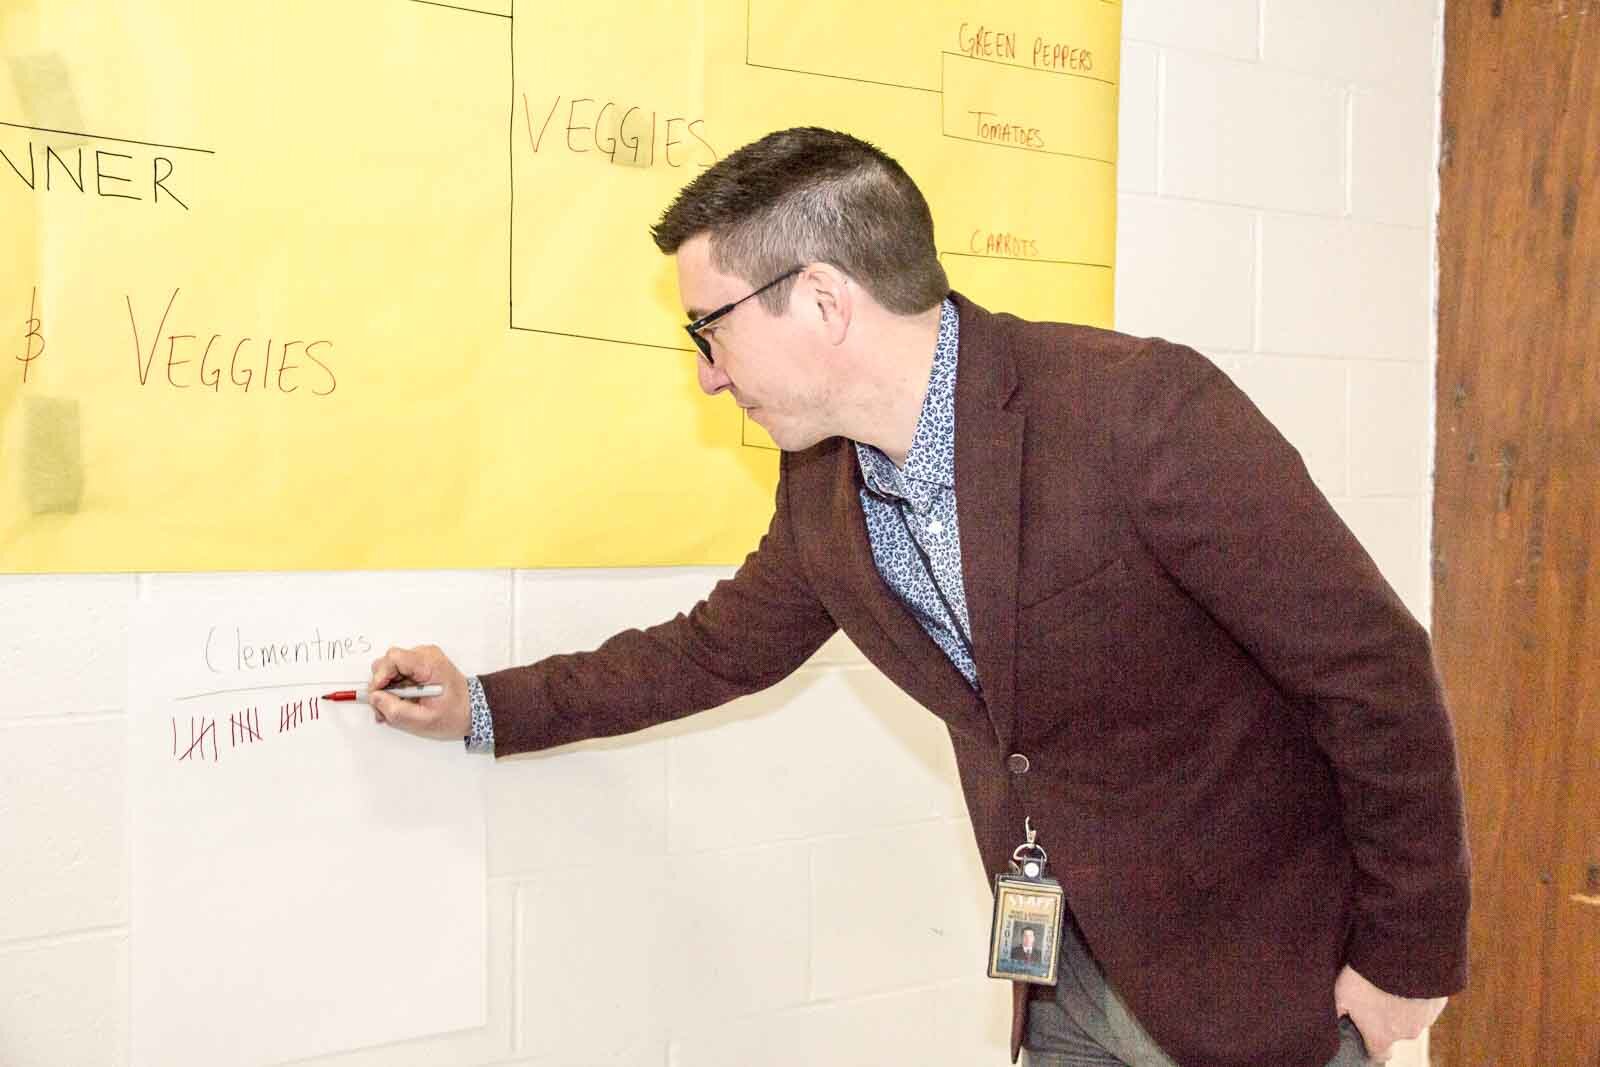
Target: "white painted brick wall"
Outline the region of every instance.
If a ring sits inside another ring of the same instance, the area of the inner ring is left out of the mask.
[[[124,722],[116,715],[77,721],[70,719],[30,720],[0,732],[0,882],[0,941],[112,927],[128,922],[126,883],[123,788],[126,755]]]
[[[988,887],[971,872],[980,863],[969,823],[962,818],[852,834],[818,842],[812,852],[812,900],[814,911],[812,997],[827,1000],[959,980],[984,971],[988,944],[990,901]],[[880,878],[869,881],[865,872],[879,872]]]
[[[1259,0],[1218,0],[1200,5],[1189,0],[1128,0],[1124,5],[1124,39],[1189,51],[1213,53],[1243,59],[1256,59],[1259,47]]]
[[[1164,82],[1159,150],[1161,195],[1178,198],[1329,215],[1341,212],[1345,203],[1345,92],[1341,87],[1315,77],[1265,68],[1256,63],[1174,51],[1164,57]]]
[[[127,650],[127,606],[135,597],[135,580],[127,576],[2,576],[0,580],[4,609],[0,614],[0,676],[9,680],[6,692],[0,695],[0,724],[36,717],[54,718],[120,709],[125,701]]]
[[[1312,477],[1325,495],[1333,497],[1345,494],[1349,481],[1347,466],[1350,426],[1344,402],[1351,368],[1345,360],[1268,355],[1220,361],[1235,381],[1299,451]]]
[[[1160,133],[1159,108],[1162,52],[1152,45],[1124,39],[1119,95],[1118,187],[1121,192],[1155,193],[1157,185],[1158,138]]]
[[[1431,242],[1428,230],[1310,216],[1265,214],[1262,218],[1260,277],[1259,337],[1262,348],[1286,353],[1423,360],[1428,359]]]
[[[988,901],[942,727],[895,691],[840,637],[798,675],[767,693],[649,733],[501,763],[490,779],[489,1025],[481,1029],[323,1058],[326,1067],[523,1064],[540,1067],[694,1067],[1005,1063],[1009,992],[979,976]],[[1303,453],[1311,473],[1418,614],[1427,612],[1432,360],[1430,321],[1437,2],[1382,0],[1125,0],[1118,271],[1118,327],[1193,344],[1226,368]],[[0,1061],[11,1067],[123,1062],[127,1031],[126,803],[122,766],[127,604],[137,597],[211,595],[276,601],[410,593],[473,606],[505,640],[487,669],[596,644],[620,627],[650,624],[685,609],[729,568],[588,572],[0,577],[0,673],[14,684],[0,705]],[[922,890],[902,902],[880,895],[885,883]],[[1394,1062],[1422,1063],[1414,1048]]]
[[[715,728],[700,729],[692,719],[683,722],[667,747],[670,785],[668,838],[672,852],[715,849],[758,840],[785,840],[851,832],[863,826],[895,826],[964,814],[964,803],[954,782],[955,766],[944,724],[918,707],[874,669],[833,669],[802,672],[775,687],[711,714],[720,721]],[[732,797],[762,797],[760,803],[729,803]]]
[[[1434,129],[1436,110],[1432,94],[1406,94],[1390,89],[1356,88],[1350,94],[1350,213],[1357,219],[1415,228],[1417,218],[1431,218],[1431,201],[1434,194]]]
[[[0,952],[0,1047],[6,1067],[65,1067],[82,1064],[116,1064],[124,1061],[127,1040],[128,936],[125,931],[12,944]]]
[[[1339,83],[1391,86],[1413,99],[1434,97],[1437,73],[1433,68],[1433,48],[1441,6],[1434,0],[1345,0],[1337,4],[1322,0],[1261,0],[1261,59],[1265,65],[1318,75]]]
[[[1160,335],[1211,351],[1248,351],[1253,347],[1257,252],[1252,213],[1240,208],[1122,193],[1119,198],[1116,300],[1118,329],[1139,335]]]

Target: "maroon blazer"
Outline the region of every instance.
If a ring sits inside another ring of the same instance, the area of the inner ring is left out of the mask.
[[[989,874],[1004,871],[1029,814],[1088,943],[1114,987],[1154,1039],[1185,1067],[1324,1064],[1338,1047],[1332,983],[1345,962],[1382,988],[1402,996],[1445,996],[1464,985],[1468,871],[1457,761],[1428,639],[1312,482],[1297,454],[1221,371],[1189,348],[1080,326],[1036,323],[987,312],[961,297],[957,396],[956,483],[965,587],[982,693],[975,692],[891,592],[875,569],[858,495],[862,479],[850,441],[836,438],[782,458],[774,518],[758,549],[691,612],[651,629],[625,631],[594,650],[484,676],[500,756],[636,730],[770,686],[797,668],[839,627],[886,676],[948,724],[979,849]]]

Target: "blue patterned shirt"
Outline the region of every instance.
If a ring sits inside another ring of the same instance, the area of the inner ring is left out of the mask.
[[[952,623],[958,619],[962,634],[971,635],[964,588],[955,492],[955,393],[959,340],[959,319],[953,302],[944,300],[928,387],[904,467],[899,468],[877,447],[853,442],[865,485],[860,495],[875,564],[884,580],[967,680],[977,686],[977,668]],[[493,721],[479,678],[467,678],[473,725],[465,743],[471,751],[493,752]],[[927,556],[940,590],[935,589],[911,537]],[[953,621],[941,600],[939,591],[957,617]]]
[[[873,555],[879,572],[923,628],[973,686],[977,686],[977,669],[954,625],[970,640],[971,630],[965,596],[955,492],[955,394],[959,341],[959,319],[953,303],[947,299],[943,305],[928,388],[904,466],[899,468],[879,449],[858,442],[854,443],[865,486],[860,494]],[[931,565],[933,577],[916,550],[919,545]]]
[[[480,679],[476,676],[468,676],[467,681],[471,719],[471,729],[465,740],[468,751],[492,753],[494,746],[493,720]]]

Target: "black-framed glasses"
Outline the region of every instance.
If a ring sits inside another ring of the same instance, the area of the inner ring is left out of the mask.
[[[714,360],[709,341],[700,335],[699,331],[728,314],[741,304],[801,272],[805,267],[797,266],[736,301],[724,305],[693,321],[684,327],[707,364],[714,366]]]

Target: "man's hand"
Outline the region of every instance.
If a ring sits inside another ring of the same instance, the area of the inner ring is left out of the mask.
[[[369,699],[376,721],[389,724],[419,736],[436,739],[459,740],[469,733],[471,726],[470,708],[465,677],[437,646],[422,646],[412,649],[393,648],[372,663]],[[403,678],[415,684],[437,684],[445,687],[442,696],[408,701],[377,691]]]
[[[1370,1057],[1381,1063],[1389,1060],[1395,1041],[1417,1038],[1436,1020],[1445,1007],[1447,998],[1415,999],[1392,995],[1378,988],[1347,964],[1337,977],[1334,989],[1336,1016],[1348,1015],[1361,1034]]]

